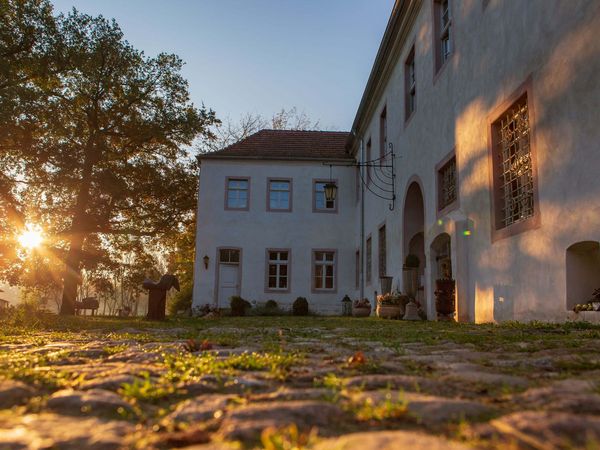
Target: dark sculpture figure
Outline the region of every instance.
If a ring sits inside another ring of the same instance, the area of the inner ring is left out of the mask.
[[[143,281],[142,286],[149,291],[147,320],[165,320],[166,306],[166,294],[173,286],[178,292],[180,288],[178,280],[174,275],[166,274],[157,282],[147,279]]]

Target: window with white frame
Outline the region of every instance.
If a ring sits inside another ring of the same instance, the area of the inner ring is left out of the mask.
[[[329,250],[317,250],[313,252],[313,286],[315,290],[335,290],[336,286],[336,252]]]
[[[332,212],[336,210],[336,204],[337,198],[333,200],[327,200],[325,194],[325,185],[329,182],[325,181],[314,181],[314,209],[317,211],[330,211]]]
[[[268,290],[288,290],[289,286],[289,264],[290,250],[268,250],[267,253],[268,257],[267,266],[267,286]]]
[[[434,28],[436,56],[435,63],[436,72],[440,70],[444,63],[448,60],[452,53],[452,23],[451,4],[450,0],[434,0]]]
[[[378,258],[379,260],[379,277],[387,276],[387,252],[386,233],[386,229],[385,224],[379,228],[378,240],[379,250]]]
[[[361,265],[360,256],[360,251],[357,250],[355,253],[355,286],[357,290],[360,286],[360,263]]]
[[[226,201],[226,209],[233,209],[244,210],[248,209],[249,201],[248,197],[249,185],[249,178],[227,178]]]
[[[366,255],[366,284],[370,284],[372,280],[372,241],[371,237],[369,237],[366,242],[366,251],[365,249]]]
[[[380,165],[383,165],[385,163],[387,151],[387,108],[385,105],[380,116]]]
[[[411,117],[416,108],[416,84],[415,61],[415,50],[413,45],[405,64],[405,121]]]
[[[279,180],[271,179],[268,183],[268,197],[269,205],[268,209],[272,211],[291,211],[291,180]]]
[[[219,249],[219,262],[226,264],[238,264],[240,261],[240,249]]]

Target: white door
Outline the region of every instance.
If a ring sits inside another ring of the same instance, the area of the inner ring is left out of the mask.
[[[239,280],[238,275],[240,266],[232,264],[219,264],[219,281],[218,304],[222,307],[229,305],[229,300],[231,296],[239,295]]]

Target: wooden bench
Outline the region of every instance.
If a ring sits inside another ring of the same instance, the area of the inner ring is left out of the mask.
[[[84,316],[86,310],[90,310],[93,317],[99,308],[99,304],[98,300],[94,297],[87,297],[78,302],[75,302],[75,311],[76,315],[80,315],[81,311],[84,311]]]

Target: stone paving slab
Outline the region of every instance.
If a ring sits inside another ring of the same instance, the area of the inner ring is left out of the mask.
[[[198,321],[188,328],[125,327],[116,332],[104,329],[70,337],[42,332],[0,344],[0,449],[96,449],[163,450],[182,447],[191,450],[221,450],[262,448],[261,439],[278,439],[290,445],[303,441],[305,449],[389,450],[398,448],[423,449],[502,449],[512,445],[511,450],[600,448],[600,409],[600,348],[596,333],[569,329],[554,334],[542,327],[520,328],[505,341],[493,342],[496,329],[472,326],[462,333],[481,333],[480,343],[469,336],[466,344],[453,324],[405,323],[398,321],[348,321],[355,327],[328,326],[328,319],[307,318],[302,327],[292,318],[262,318],[263,326],[244,326],[242,317],[238,326],[229,326],[227,320]],[[212,350],[187,352],[181,336],[196,333],[199,341],[210,338]],[[368,338],[358,338],[364,324],[377,326]],[[377,339],[380,326],[394,337]]]

